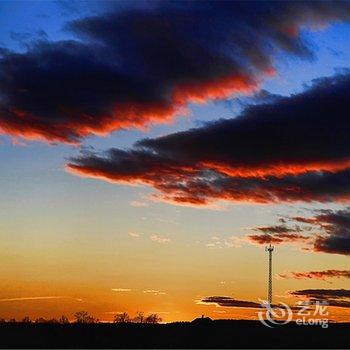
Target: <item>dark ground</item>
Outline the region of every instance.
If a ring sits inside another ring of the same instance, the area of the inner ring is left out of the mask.
[[[55,324],[0,324],[0,348],[7,348],[346,348],[350,348],[350,323],[336,324],[330,324],[328,329],[324,329],[319,326],[298,326],[294,324],[283,325],[278,328],[270,329],[255,321],[227,321],[221,320],[204,324],[178,323],[154,325],[140,324],[89,324],[84,325],[74,324],[63,325]]]

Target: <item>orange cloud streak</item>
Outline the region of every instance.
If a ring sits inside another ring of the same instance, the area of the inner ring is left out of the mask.
[[[200,163],[200,167],[208,168],[229,176],[245,178],[253,177],[256,178],[265,178],[269,176],[279,177],[283,177],[287,175],[297,175],[313,171],[323,171],[336,172],[350,168],[350,159],[346,159],[342,160],[335,160],[311,162],[300,162],[300,165],[296,162],[292,163],[286,162],[281,162],[278,164],[250,166],[230,166],[226,164],[222,164],[213,162],[204,162]]]

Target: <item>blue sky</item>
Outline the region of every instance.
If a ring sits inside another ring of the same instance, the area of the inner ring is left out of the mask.
[[[90,196],[89,187],[106,187],[113,193],[112,197],[122,199],[115,202],[116,206],[128,207],[130,202],[150,192],[147,188],[132,188],[102,184],[95,180],[83,180],[74,177],[64,171],[65,160],[79,152],[79,148],[60,144],[49,146],[43,143],[23,140],[16,144],[7,136],[1,136],[0,154],[7,162],[7,166],[2,170],[1,184],[3,196],[3,208],[13,201],[18,201],[24,194],[40,208],[44,205],[38,198],[62,196],[62,203],[68,197],[79,197],[81,205],[85,202],[83,198]],[[90,1],[85,2],[35,1],[22,2],[18,1],[1,1],[0,21],[3,29],[0,34],[0,41],[3,46],[12,50],[19,51],[27,49],[15,38],[23,36],[24,41],[46,38],[54,41],[75,38],[64,28],[67,21],[78,18],[108,11],[110,5],[105,3]],[[314,48],[315,56],[313,60],[306,60],[276,55],[277,76],[265,81],[262,88],[273,94],[288,95],[302,91],[315,78],[332,75],[338,70],[346,68],[350,55],[350,47],[346,39],[350,36],[350,24],[337,24],[320,31],[305,31],[304,35]],[[199,105],[191,104],[189,116],[180,116],[170,125],[154,125],[146,131],[136,130],[117,131],[106,137],[91,136],[83,141],[82,147],[93,147],[99,151],[111,147],[129,148],[136,141],[145,137],[154,137],[198,126],[205,122],[214,121],[220,118],[231,118],[239,113],[240,105],[234,97],[229,104],[225,101],[217,101]],[[129,5],[123,2],[113,3],[113,7],[142,6],[140,3]],[[174,209],[165,204],[156,204],[157,210],[161,207],[172,214]],[[20,191],[14,197],[12,189],[22,186],[24,192]],[[196,211],[188,208],[176,208],[180,211]],[[225,220],[228,230],[231,224],[229,220]],[[32,185],[39,182],[42,186],[36,187]],[[94,195],[101,195],[94,191]],[[40,36],[36,33],[45,33]]]
[[[66,173],[64,167],[67,158],[78,154],[80,148],[59,144],[49,146],[45,143],[22,140],[19,145],[13,143],[9,137],[1,136],[0,156],[7,161],[7,166],[3,169],[1,178],[3,215],[7,216],[12,207],[7,205],[14,201],[21,211],[30,216],[32,212],[27,210],[28,206],[41,212],[52,198],[59,201],[58,205],[64,208],[66,199],[76,201],[79,197],[79,205],[83,207],[91,196],[105,200],[105,196],[112,198],[116,209],[121,208],[126,212],[129,208],[129,203],[134,200],[142,200],[151,190],[147,188],[136,188],[103,184],[96,180],[82,180]],[[276,55],[277,76],[265,81],[262,88],[274,94],[288,95],[302,91],[315,78],[332,75],[338,70],[345,68],[350,56],[350,47],[347,42],[350,32],[350,24],[337,24],[320,31],[305,31],[304,34],[314,47],[315,57],[310,61]],[[64,27],[67,21],[78,18],[104,12],[109,6],[96,2],[73,2],[71,6],[63,2],[48,1],[20,2],[3,1],[1,4],[0,19],[4,29],[0,34],[0,43],[11,50],[26,50],[13,36],[13,33],[34,35],[26,37],[25,41],[37,39],[36,32],[46,32],[48,40],[64,40],[74,38]],[[92,147],[98,150],[114,147],[129,148],[136,141],[145,137],[154,137],[198,126],[205,122],[214,121],[220,118],[231,118],[239,113],[240,105],[234,97],[229,104],[225,101],[217,101],[199,105],[191,104],[189,116],[180,116],[170,125],[154,125],[146,131],[136,130],[117,131],[106,137],[91,136],[83,141],[82,147]],[[185,208],[173,208],[166,204],[153,204],[157,211],[163,211],[171,216],[176,211],[193,213],[197,209]],[[223,226],[230,232],[232,225],[231,220],[225,219]],[[270,219],[275,213],[265,213],[266,219]],[[210,216],[205,209],[205,214],[200,210],[198,215]],[[150,209],[139,208],[138,213],[146,212]],[[127,3],[119,2],[117,6],[124,7]],[[26,198],[23,202],[24,207],[20,208],[22,198]],[[237,211],[236,205],[230,210]],[[14,187],[20,190],[13,193]],[[278,211],[286,210],[281,206]],[[101,188],[101,193],[95,188]],[[108,195],[103,191],[107,190]]]

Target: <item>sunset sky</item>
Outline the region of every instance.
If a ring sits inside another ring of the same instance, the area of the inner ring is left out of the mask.
[[[297,300],[321,299],[330,302],[330,319],[350,321],[350,123],[349,115],[350,83],[350,2],[267,2],[47,1],[2,1],[0,5],[0,222],[0,318],[72,317],[76,311],[86,310],[103,321],[111,321],[118,312],[158,313],[165,321],[190,320],[203,314],[213,318],[256,318],[257,308],[252,305],[267,297],[267,255],[263,247],[270,242],[274,244],[274,301],[293,305]]]

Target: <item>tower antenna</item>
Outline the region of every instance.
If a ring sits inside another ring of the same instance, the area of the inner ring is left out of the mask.
[[[270,245],[272,244],[270,242],[269,246],[265,247],[266,252],[268,252],[269,256],[269,264],[268,268],[269,272],[268,279],[268,303],[271,309],[272,303],[272,253],[274,250],[274,246]]]

